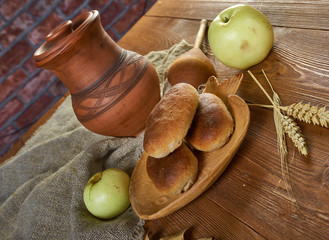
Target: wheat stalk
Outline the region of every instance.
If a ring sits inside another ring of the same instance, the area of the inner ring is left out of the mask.
[[[286,187],[288,194],[293,202],[296,203],[296,200],[292,191],[292,189],[289,178],[289,168],[287,160],[287,156],[288,152],[287,147],[285,133],[284,125],[282,124],[283,120],[283,115],[281,114],[277,111],[273,111],[275,126],[277,134],[277,139],[280,156],[280,160],[281,168],[282,179]],[[280,107],[281,103],[281,101],[278,94],[273,90],[272,86],[268,80],[273,92],[273,100],[277,107]],[[266,77],[265,73],[264,74]]]
[[[290,123],[287,125],[283,126],[284,131],[293,142],[295,146],[299,151],[302,154],[306,156],[308,152],[306,146],[305,138],[303,137],[302,137],[300,128],[297,125],[293,120],[289,118],[290,119],[288,122],[287,116],[283,115],[281,111],[280,112],[281,106],[277,106],[274,102],[270,97],[266,91],[261,85],[254,75],[248,69],[248,72],[253,79],[262,90],[267,97],[270,101],[273,106],[274,110],[278,113],[277,114],[281,115],[281,120],[282,118],[281,124],[285,124]],[[293,124],[290,122],[293,122],[295,127],[293,128],[289,128],[290,124]],[[292,131],[297,129],[296,128],[296,127],[298,127],[298,131]]]
[[[288,151],[286,142],[284,125],[282,124],[283,120],[283,114],[279,111],[273,111],[274,120],[277,134],[277,138],[280,156],[281,170],[282,178],[287,190],[288,194],[293,202],[298,207],[296,203],[296,199],[293,193],[289,177],[289,168],[287,158]],[[264,70],[262,70],[263,74],[269,85],[272,91],[273,95],[273,101],[275,106],[279,109],[280,109],[281,105],[281,100],[278,94],[275,92],[273,87]]]
[[[273,111],[275,125],[277,134],[277,138],[278,142],[280,155],[283,157],[287,154],[287,150],[285,134],[282,123],[283,119],[283,115],[281,114],[277,111]],[[273,100],[277,107],[280,107],[281,105],[281,101],[277,93],[274,92],[273,96]]]
[[[274,119],[277,135],[277,139],[279,147],[279,150],[281,158],[281,163],[283,162],[285,157],[287,153],[287,149],[285,135],[284,130],[282,124],[282,120],[283,114],[282,116],[281,111],[273,111]],[[269,85],[272,91],[273,95],[273,102],[275,106],[279,108],[281,105],[281,100],[278,94],[275,92],[273,87],[264,70],[262,70],[263,74]]]
[[[267,81],[270,86],[273,93],[273,101],[269,96],[265,90],[261,85],[254,75],[249,71],[248,72],[253,79],[261,89],[273,105],[249,104],[252,105],[256,105],[264,107],[270,107],[274,109],[273,113],[276,130],[277,134],[277,138],[279,149],[281,164],[281,170],[282,178],[285,184],[288,193],[290,198],[297,207],[296,199],[293,193],[291,185],[289,179],[289,168],[288,163],[286,158],[288,152],[286,143],[285,132],[293,141],[298,150],[300,148],[304,151],[301,152],[305,153],[305,139],[304,141],[300,139],[300,131],[298,127],[294,122],[287,119],[285,115],[280,111],[282,110],[281,101],[279,95],[275,92],[272,85],[264,71],[262,71]],[[302,148],[300,147],[298,149],[298,146],[303,146]],[[307,149],[306,152],[307,155]]]

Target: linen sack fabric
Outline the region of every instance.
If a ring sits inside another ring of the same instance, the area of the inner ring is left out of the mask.
[[[59,107],[50,119],[43,125],[36,132],[16,155],[0,165],[0,235],[2,240],[9,239],[57,239],[142,239],[144,234],[143,226],[145,222],[137,216],[130,206],[124,213],[111,220],[101,220],[92,216],[85,207],[83,200],[83,191],[88,179],[97,172],[110,168],[119,168],[131,174],[143,150],[143,134],[134,138],[118,138],[99,135],[89,131],[80,124],[74,114],[71,104],[71,99],[69,96]],[[153,63],[159,75],[161,89],[164,90],[166,85],[166,71],[175,58],[193,47],[183,41],[166,50],[150,52],[146,57]]]

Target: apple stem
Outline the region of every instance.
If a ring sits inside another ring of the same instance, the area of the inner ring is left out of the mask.
[[[194,48],[198,48],[201,49],[201,47],[205,34],[207,26],[207,21],[206,19],[202,19],[200,23],[200,26],[195,40],[194,47]]]

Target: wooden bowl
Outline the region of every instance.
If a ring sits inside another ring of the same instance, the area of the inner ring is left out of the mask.
[[[146,171],[146,166],[147,154],[143,153],[136,166],[131,176],[130,191],[130,198],[131,204],[135,212],[140,218],[148,220],[155,219],[166,216],[181,208],[193,200],[209,188],[214,183],[227,167],[237,151],[247,132],[250,120],[250,115],[248,106],[245,101],[236,95],[228,95],[227,100],[229,109],[235,121],[235,129],[228,143],[227,143],[221,148],[215,151],[206,153],[198,151],[194,152],[199,162],[199,170],[197,178],[195,182],[190,189],[183,193],[174,195],[166,195],[157,189],[149,178]],[[236,84],[241,84],[238,80]]]

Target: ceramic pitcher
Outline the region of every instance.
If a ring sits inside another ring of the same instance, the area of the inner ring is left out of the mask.
[[[47,35],[46,40],[34,53],[35,64],[41,68],[48,69],[55,73],[68,89],[72,98],[72,105],[77,119],[89,130],[102,135],[119,136],[135,136],[143,131],[149,113],[160,99],[160,91],[158,75],[153,65],[144,57],[134,52],[123,49],[105,32],[101,24],[99,12],[94,10],[82,14],[72,20],[68,20],[57,27]]]

